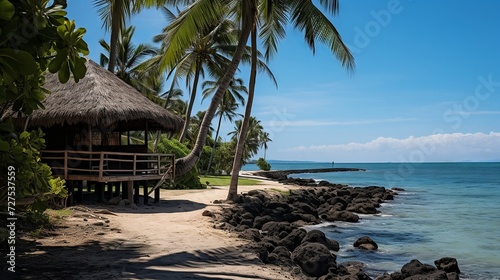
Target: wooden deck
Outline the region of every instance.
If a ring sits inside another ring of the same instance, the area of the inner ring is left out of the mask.
[[[139,203],[140,187],[143,187],[144,204],[148,204],[149,194],[154,191],[156,204],[160,201],[160,192],[158,186],[166,180],[174,181],[175,177],[175,155],[171,154],[137,153],[114,152],[104,151],[97,152],[66,150],[41,150],[41,159],[51,167],[53,174],[66,180],[69,196],[68,205],[73,205],[73,199],[83,203],[84,193],[97,195],[97,201],[101,202],[116,196],[129,199],[135,203]]]
[[[173,181],[175,172],[175,155],[171,154],[135,153],[111,152],[104,151],[98,152],[63,150],[42,150],[40,158],[52,168],[54,175],[58,176],[66,180],[76,181],[87,180],[85,181],[106,182],[142,181],[149,180],[159,180],[165,175]]]

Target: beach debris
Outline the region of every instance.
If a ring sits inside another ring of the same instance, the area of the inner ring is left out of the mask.
[[[117,205],[121,202],[122,198],[119,196],[115,196],[117,197],[114,197],[107,201],[107,204],[113,205]]]
[[[78,217],[85,218],[82,220],[87,221],[87,218],[104,220],[108,220],[107,218],[100,215],[101,214],[109,215],[113,215],[117,216],[118,215],[106,209],[92,209],[87,207],[81,206],[73,206],[68,208],[68,209],[73,210],[73,217]]]
[[[209,210],[205,210],[204,212],[203,210],[202,216],[205,216],[212,217],[215,215]]]
[[[118,203],[117,205],[121,207],[131,205],[131,204],[130,200],[126,199],[121,199]]]

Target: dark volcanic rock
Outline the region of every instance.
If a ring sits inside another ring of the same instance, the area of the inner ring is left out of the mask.
[[[383,273],[385,274],[379,276],[374,280],[404,280],[404,276],[399,272],[395,272],[393,273],[389,274],[387,273]]]
[[[261,235],[258,229],[252,228],[248,228],[239,234],[238,237],[246,239],[251,240],[258,242],[261,241]]]
[[[261,229],[264,224],[271,221],[274,221],[274,218],[268,215],[264,216],[259,216],[254,219],[254,222],[253,227],[259,229]]]
[[[436,266],[439,270],[442,270],[448,273],[461,273],[459,268],[457,260],[455,258],[445,257],[444,257],[434,262]]]
[[[405,280],[448,280],[448,278],[445,272],[437,270],[438,271],[436,271],[421,275],[415,275],[405,278]]]
[[[336,211],[332,214],[330,215],[333,222],[334,221],[342,221],[351,222],[355,223],[359,221],[359,216],[351,212],[346,210],[347,211]]]
[[[289,251],[293,251],[295,248],[299,246],[306,235],[307,234],[306,230],[302,229],[303,228],[300,228],[292,230],[292,232],[282,239],[279,243],[282,246],[286,247]]]
[[[278,236],[281,232],[285,231],[285,232],[289,233],[293,230],[288,222],[279,222],[271,221],[266,223],[262,226],[262,230],[267,232],[268,237],[269,236]]]
[[[275,247],[273,251],[268,256],[270,263],[281,265],[293,266],[294,263],[292,262],[291,258],[291,254],[289,250],[286,247],[282,246],[277,246],[279,247]]]
[[[431,265],[427,264],[423,264],[419,261],[415,259],[409,262],[402,267],[401,272],[405,278],[405,279],[412,276],[419,275],[424,275],[431,274],[437,271],[437,269]],[[445,276],[446,278],[446,273]]]
[[[328,274],[330,267],[336,267],[336,258],[325,245],[318,243],[313,243],[307,242],[302,244],[294,250],[291,255],[291,259],[302,268],[302,269],[307,275],[315,277],[319,277]]]
[[[354,247],[366,250],[377,250],[378,248],[378,247],[377,243],[367,236],[365,236],[358,238],[353,245]]]
[[[316,230],[312,230],[308,232],[307,233],[301,243],[311,242],[315,242],[320,243],[326,246],[329,250],[338,251],[339,251],[339,243],[336,241],[328,239],[322,231]]]
[[[213,219],[218,222],[213,227],[233,231],[238,231],[240,237],[252,240],[250,249],[254,249],[262,261],[282,265],[300,272],[299,265],[304,274],[321,279],[371,279],[362,269],[362,264],[348,264],[336,265],[336,256],[330,251],[339,251],[339,245],[336,241],[327,239],[323,232],[316,230],[306,231],[300,227],[305,225],[318,224],[323,220],[332,221],[358,222],[360,218],[354,212],[369,214],[378,213],[377,209],[384,200],[394,199],[395,191],[376,186],[372,186],[365,188],[354,188],[343,185],[332,184],[323,180],[318,184],[309,179],[287,179],[289,183],[300,184],[307,186],[319,185],[322,187],[304,188],[291,191],[286,195],[280,193],[255,190],[241,195],[234,207],[225,207],[221,209],[222,213],[213,215]],[[443,258],[435,261],[437,268],[414,260],[404,266],[401,271],[379,276],[378,280],[405,280],[428,279],[458,280],[459,269],[455,258]],[[368,237],[364,237],[357,240],[353,246],[361,249],[372,250],[378,250],[378,245]],[[276,173],[276,177],[287,178],[287,173]]]

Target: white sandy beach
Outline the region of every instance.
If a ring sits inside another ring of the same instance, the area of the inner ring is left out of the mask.
[[[104,207],[117,215],[100,214],[101,220],[110,219],[102,226],[91,217],[83,219],[80,215],[66,218],[64,222],[69,228],[64,228],[59,235],[36,240],[41,246],[55,246],[51,252],[52,257],[55,261],[59,258],[70,263],[79,262],[79,258],[85,258],[86,263],[106,263],[105,267],[98,265],[97,271],[79,272],[80,277],[98,279],[276,279],[296,279],[297,277],[277,266],[263,264],[254,253],[243,247],[249,243],[235,234],[214,228],[212,218],[201,215],[206,210],[217,211],[224,207],[231,207],[224,204],[213,204],[213,200],[225,200],[229,187],[214,187],[204,190],[161,190],[161,205],[143,206],[106,206]],[[263,181],[257,186],[239,186],[238,192],[246,192],[253,189],[281,189],[298,188],[269,181]],[[83,254],[92,254],[96,255],[79,256],[68,250],[57,250],[57,246],[85,247]],[[88,244],[94,244],[99,243],[98,249],[89,249]],[[90,209],[104,208],[101,204]]]

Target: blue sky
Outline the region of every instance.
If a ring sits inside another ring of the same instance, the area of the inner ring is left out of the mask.
[[[332,19],[345,43],[351,48],[356,60],[356,72],[350,76],[326,48],[319,45],[314,56],[305,44],[301,34],[290,27],[286,38],[279,44],[279,53],[268,63],[278,81],[278,89],[264,76],[258,77],[253,115],[259,119],[273,140],[267,152],[267,159],[351,162],[485,161],[500,160],[500,47],[499,17],[500,1],[490,0],[473,2],[461,0],[425,1],[400,0],[366,1],[341,1],[340,15]],[[101,22],[91,1],[68,0],[68,17],[76,20],[77,25],[88,29],[85,38],[89,45],[92,59],[98,61],[101,49],[97,41],[110,36],[101,29]],[[132,18],[131,24],[137,26],[135,43],[150,43],[152,36],[157,35],[166,24],[165,17],[158,11],[148,10]],[[198,98],[194,111],[205,110],[209,103]],[[232,129],[232,124],[225,123],[221,133],[222,138]],[[249,73],[243,66],[240,75],[247,82]]]

